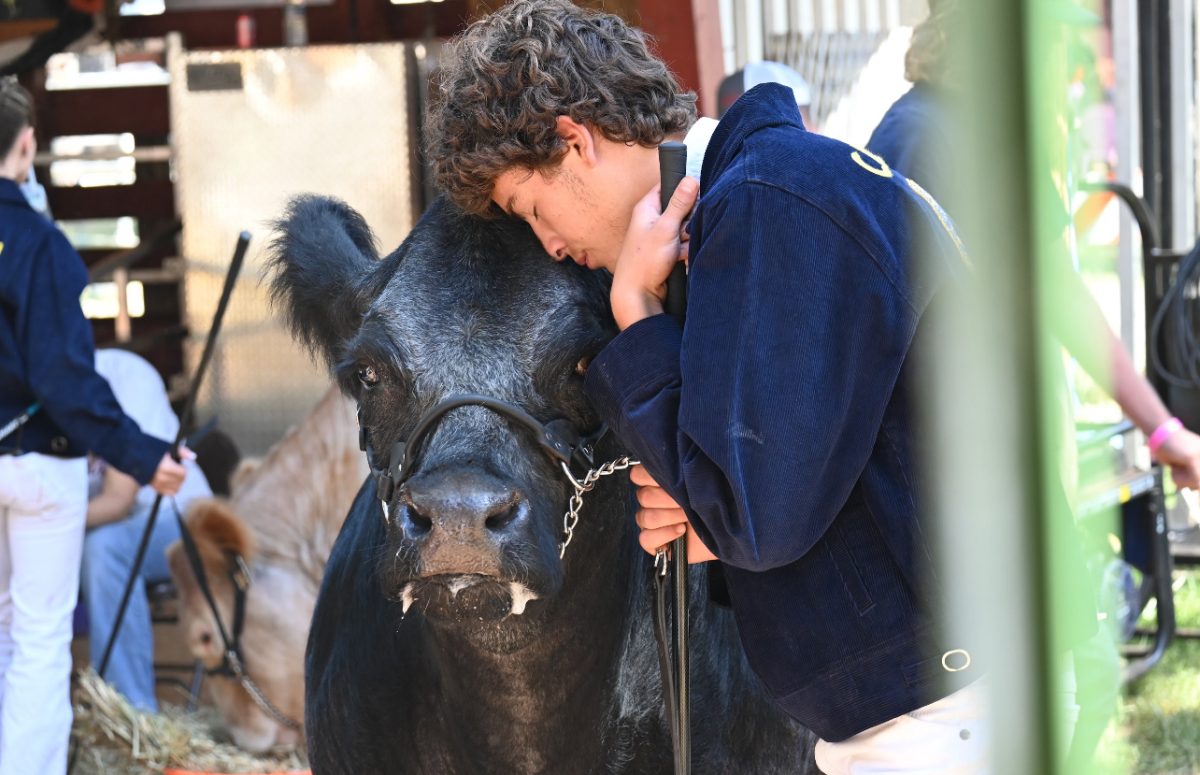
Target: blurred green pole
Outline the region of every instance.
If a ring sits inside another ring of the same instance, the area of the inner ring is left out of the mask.
[[[1085,103],[1084,89],[1095,63],[1092,35],[1102,24],[1096,0],[1027,1],[1025,22],[1026,102],[1029,119],[1029,194],[1034,255],[1033,292],[1036,308],[1041,425],[1040,442],[1046,463],[1040,536],[1043,543],[1045,632],[1042,650],[1051,676],[1047,705],[1056,771],[1073,775],[1097,775],[1102,766],[1084,755],[1100,738],[1105,723],[1112,723],[1120,679],[1114,634],[1092,620],[1093,634],[1081,629],[1086,617],[1097,616],[1099,578],[1093,578],[1086,564],[1088,555],[1072,504],[1080,486],[1073,411],[1074,395],[1067,375],[1062,342],[1072,342],[1071,358],[1106,362],[1105,331],[1089,330],[1074,300],[1083,284],[1074,264],[1073,196],[1078,193],[1083,136],[1077,113]],[[1068,709],[1062,689],[1068,678],[1076,687],[1075,705]],[[1081,740],[1084,746],[1065,762],[1071,739]],[[1118,534],[1115,510],[1107,516],[1111,534]],[[1096,378],[1112,394],[1111,373]],[[1095,528],[1104,520],[1096,514],[1089,518]]]
[[[1056,693],[1056,675],[1048,657],[1047,547],[1042,538],[1044,510],[1053,481],[1055,461],[1044,443],[1047,419],[1041,398],[1039,360],[1042,321],[1034,290],[1037,271],[1033,212],[1033,121],[1028,99],[1035,77],[1027,35],[1038,1],[982,2],[962,1],[961,28],[949,36],[951,64],[966,88],[956,95],[953,136],[960,141],[954,179],[960,231],[972,257],[974,280],[962,293],[946,294],[952,325],[938,327],[939,344],[925,393],[935,452],[931,489],[939,552],[938,573],[947,642],[972,643],[987,675],[992,774],[1040,775],[1056,772],[1051,704]]]
[[[1074,720],[1067,687],[1075,677],[1074,656],[1094,640],[1086,632],[1096,604],[1071,503],[1077,471],[1070,394],[1060,341],[1099,341],[1102,332],[1070,333],[1080,323],[1066,288],[1079,285],[1069,258],[1071,173],[1066,148],[1072,128],[1068,109],[1068,40],[1099,17],[1071,0],[1019,0],[1000,2],[960,2],[959,28],[948,34],[950,82],[965,85],[954,95],[951,137],[957,141],[952,191],[961,232],[973,260],[968,287],[946,296],[951,325],[936,328],[935,359],[924,394],[935,447],[931,489],[939,554],[937,569],[947,643],[972,644],[987,676],[993,774],[1095,773],[1096,764],[1065,761]],[[1093,687],[1115,677],[1092,657],[1078,677]]]

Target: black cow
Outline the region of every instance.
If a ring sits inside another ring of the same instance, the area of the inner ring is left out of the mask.
[[[564,515],[572,489],[560,463],[536,443],[530,430],[493,410],[471,405],[444,414],[385,510],[370,479],[361,489],[332,552],[310,630],[306,666],[306,724],[310,757],[315,774],[427,773],[474,775],[482,773],[669,773],[671,758],[650,615],[650,558],[637,547],[630,485],[625,475],[607,477],[586,497],[578,525],[561,561]],[[358,212],[335,200],[303,196],[290,205],[273,248],[274,290],[296,335],[329,362],[344,390],[356,399],[377,467],[397,440],[409,438],[420,415],[451,394],[478,393],[512,403],[542,422],[565,420],[584,434],[600,424],[581,387],[588,361],[614,334],[603,276],[547,256],[524,223],[468,217],[443,201],[435,203],[396,252],[379,261],[370,231]],[[693,748],[695,773],[812,773],[810,734],[775,710],[745,662],[729,611],[701,602],[692,611]],[[598,463],[620,456],[619,442],[608,435],[597,446]],[[693,571],[693,601],[708,601],[705,573]]]

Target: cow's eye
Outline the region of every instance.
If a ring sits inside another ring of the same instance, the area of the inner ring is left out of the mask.
[[[587,370],[593,357],[589,356],[585,356],[579,360],[575,366],[574,370],[576,374],[582,377],[586,375]]]
[[[367,387],[371,387],[377,384],[379,380],[376,370],[371,366],[364,366],[358,370],[357,375],[363,386]]]

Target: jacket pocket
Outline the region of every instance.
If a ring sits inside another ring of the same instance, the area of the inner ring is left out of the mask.
[[[832,524],[826,535],[825,546],[832,564],[846,593],[853,603],[857,612],[861,616],[871,611],[875,604],[867,588],[854,557],[854,546],[842,524],[844,516]]]

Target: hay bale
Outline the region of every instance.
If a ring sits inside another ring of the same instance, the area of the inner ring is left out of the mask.
[[[121,694],[89,669],[79,677],[76,691],[73,735],[79,746],[76,772],[82,775],[156,775],[167,768],[222,773],[260,773],[304,770],[308,766],[303,752],[293,749],[272,751],[262,756],[252,755],[234,746],[223,733],[219,719],[214,712],[188,713],[177,707],[166,707],[161,713],[151,714],[133,708]]]

